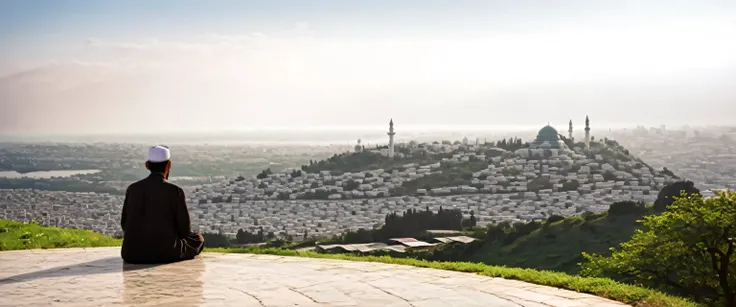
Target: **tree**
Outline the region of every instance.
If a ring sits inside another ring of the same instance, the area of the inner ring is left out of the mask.
[[[263,227],[260,227],[258,232],[256,236],[257,243],[258,242],[264,242],[265,240],[264,232]]]
[[[258,179],[262,179],[267,178],[270,174],[271,176],[272,172],[270,168],[268,168],[264,170],[255,177]]]
[[[670,170],[666,167],[663,167],[662,171],[660,171],[660,175],[661,174],[676,178],[680,178],[677,176]]]
[[[580,184],[578,180],[573,180],[575,179],[571,180],[568,180],[564,182],[562,188],[561,187],[560,191],[577,191],[580,186]]]
[[[490,224],[487,228],[486,236],[488,241],[491,242],[496,242],[501,240],[505,237],[505,233],[503,228],[498,225]]]
[[[470,229],[474,228],[477,224],[477,221],[473,210],[471,210],[470,213],[470,217],[467,219],[463,219],[462,221],[462,225],[464,229]]]
[[[360,229],[356,232],[350,231],[344,234],[337,242],[344,243],[364,243],[378,241],[382,241],[390,238],[403,237],[414,237],[422,234],[427,230],[433,229],[450,230],[462,230],[464,226],[469,227],[476,224],[469,219],[464,220],[460,209],[455,209],[445,210],[441,208],[437,213],[431,212],[427,206],[425,210],[419,211],[415,209],[408,209],[401,215],[395,212],[389,213],[384,217],[384,225],[379,228],[375,228],[371,230]],[[475,219],[473,211],[470,218]]]
[[[615,181],[617,178],[613,172],[608,170],[604,172],[603,173],[602,175],[605,181]]]
[[[552,182],[551,182],[547,179],[543,177],[538,177],[527,183],[527,187],[528,191],[538,192],[539,190],[546,189],[552,189],[554,186]]]
[[[344,191],[351,191],[357,189],[360,185],[360,183],[352,179],[348,179],[343,185]]]
[[[698,194],[701,192],[694,185],[693,181],[679,181],[667,185],[662,188],[658,194],[657,198],[654,203],[654,207],[656,211],[661,212],[665,210],[667,206],[668,206],[674,202],[674,198],[680,195],[683,190],[687,195],[694,194]]]
[[[698,194],[688,194],[683,191],[667,209],[659,215],[647,215],[643,221],[643,229],[637,230],[630,241],[621,244],[619,249],[613,248],[611,256],[591,255],[584,253],[585,262],[581,264],[581,274],[588,276],[608,277],[641,284],[675,294],[689,297],[700,303],[733,307],[736,303],[736,238],[736,193],[720,193],[715,197],[704,199]]]
[[[202,233],[205,243],[205,247],[230,247],[230,242],[228,238],[224,235],[220,233]]]

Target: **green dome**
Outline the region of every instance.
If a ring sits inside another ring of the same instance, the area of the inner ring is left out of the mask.
[[[559,135],[556,129],[549,125],[548,125],[544,127],[538,132],[537,139],[537,140],[546,141],[559,141]]]
[[[559,135],[556,129],[549,125],[547,125],[540,129],[536,138],[532,143],[532,147],[538,147],[542,146],[545,142],[549,144],[550,148],[560,148],[560,142]]]

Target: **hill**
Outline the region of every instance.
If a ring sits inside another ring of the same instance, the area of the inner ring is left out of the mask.
[[[678,181],[664,187],[658,194],[654,204],[646,204],[642,202],[622,201],[613,203],[607,211],[599,213],[586,212],[580,215],[567,217],[553,215],[543,221],[520,222],[516,223],[505,222],[489,225],[484,228],[476,228],[467,233],[481,240],[469,245],[449,245],[427,250],[411,251],[402,256],[437,261],[464,261],[494,265],[557,271],[573,274],[580,272],[578,264],[584,260],[582,253],[606,255],[610,255],[610,248],[630,240],[636,229],[642,228],[640,221],[644,216],[663,212],[665,207],[673,202],[673,197],[680,195],[680,191],[685,191],[689,194],[696,194],[700,192],[691,181]],[[403,223],[392,227],[405,227],[411,236],[421,237],[412,223]],[[361,231],[349,233],[341,238],[371,238]],[[349,242],[343,239],[340,243],[366,243],[368,242]]]
[[[647,195],[679,177],[666,169],[658,171],[633,155],[614,140],[605,139],[590,142],[590,148],[559,136],[559,148],[541,148],[531,143],[522,143],[521,139],[502,140],[495,143],[469,144],[444,142],[424,143],[413,142],[396,144],[396,156],[387,158],[385,148],[378,147],[343,153],[321,161],[313,161],[297,170],[287,170],[282,173],[275,173],[267,168],[253,180],[233,182],[233,194],[241,194],[245,191],[252,191],[239,199],[279,199],[283,200],[310,199],[347,199],[404,196],[432,196],[474,194],[510,194],[524,192],[561,192],[576,191],[583,195],[602,190],[618,188],[634,192],[637,201],[652,201]]]
[[[574,274],[579,272],[578,263],[583,262],[582,252],[610,255],[609,249],[629,240],[634,232],[642,226],[637,222],[645,215],[657,213],[652,206],[643,208],[643,213],[612,214],[608,212],[569,217],[552,223],[548,220],[543,223],[537,223],[538,229],[524,235],[524,226],[519,226],[513,230],[509,229],[506,235],[494,240],[490,240],[477,251],[467,256],[464,260],[474,262],[480,262],[492,265],[501,265],[559,271]],[[641,206],[633,203],[616,203],[613,205],[632,206]],[[526,226],[526,229],[532,229],[536,226]]]
[[[478,227],[507,221],[511,223],[541,221],[555,215],[566,216],[580,215],[587,211],[599,213],[607,210],[613,202],[622,201],[652,203],[663,186],[678,179],[669,171],[657,171],[633,155],[615,141],[606,139],[591,140],[589,148],[583,143],[570,141],[559,135],[556,148],[549,148],[548,143],[526,145],[518,139],[493,143],[464,144],[460,142],[404,143],[396,144],[396,156],[389,158],[384,148],[356,148],[356,152],[345,153],[295,169],[280,171],[266,170],[254,178],[241,178],[200,186],[187,192],[190,212],[203,231],[233,236],[241,230],[253,233],[261,231],[276,238],[290,240],[311,237],[336,236],[349,230],[372,229],[381,223],[388,212],[404,212],[409,209],[438,211],[439,207],[460,209],[464,218],[475,215]]]
[[[116,246],[121,244],[121,240],[112,238],[89,230],[67,229],[42,226],[36,223],[22,223],[8,220],[0,219],[0,251],[30,249],[45,248],[93,247],[110,246]]]
[[[470,244],[444,245],[422,250],[409,250],[403,254],[391,253],[395,257],[403,257],[434,261],[461,261],[493,265],[555,271],[576,275],[579,271],[579,263],[584,260],[582,253],[590,253],[610,255],[609,249],[630,240],[636,229],[641,229],[640,220],[646,215],[658,213],[653,206],[635,202],[620,202],[612,204],[612,208],[622,208],[596,214],[588,212],[580,216],[563,217],[555,215],[542,222],[535,221],[513,224],[506,222],[481,228],[466,229],[465,234],[480,239]],[[367,243],[375,240],[384,230],[380,228],[376,230],[350,232],[343,236],[325,240],[317,240],[322,244],[332,244]],[[428,240],[436,236],[414,230],[409,236],[421,240]]]

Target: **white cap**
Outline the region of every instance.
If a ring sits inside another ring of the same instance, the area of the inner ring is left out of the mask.
[[[154,146],[149,150],[148,155],[148,161],[151,162],[164,162],[169,160],[170,158],[170,151],[168,148],[161,146]]]

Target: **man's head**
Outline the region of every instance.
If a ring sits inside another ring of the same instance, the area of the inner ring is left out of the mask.
[[[167,178],[171,167],[170,154],[170,150],[165,146],[155,146],[150,148],[148,154],[148,159],[145,164],[147,169],[152,173],[159,173],[163,174],[165,178]]]

